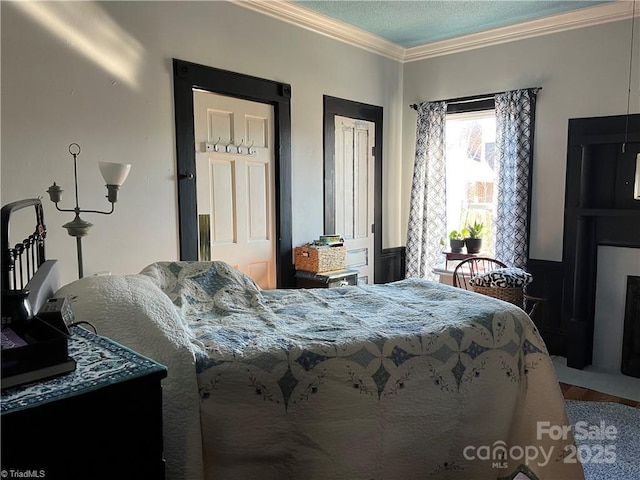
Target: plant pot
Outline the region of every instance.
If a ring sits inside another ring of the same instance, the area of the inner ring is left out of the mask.
[[[465,244],[465,240],[457,239],[450,239],[450,244],[451,252],[454,253],[461,253],[463,248]]]
[[[466,245],[467,251],[467,253],[472,254],[476,254],[480,252],[481,251],[482,243],[482,239],[480,238],[466,238],[464,241]]]

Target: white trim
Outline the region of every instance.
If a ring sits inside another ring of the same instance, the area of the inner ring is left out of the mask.
[[[632,18],[633,10],[633,2],[622,0],[576,10],[566,13],[555,15],[475,34],[467,35],[448,40],[436,42],[406,49],[404,58],[404,62],[410,62],[484,47],[559,32],[601,24]],[[640,16],[640,11],[636,11],[636,16]]]
[[[299,6],[287,0],[228,0],[237,5],[252,10],[340,41],[395,60],[402,61],[406,50],[404,47],[363,30],[332,18]]]
[[[404,63],[426,59],[558,32],[622,20],[631,18],[633,14],[633,1],[622,0],[580,9],[565,13],[478,33],[409,48],[404,47],[358,28],[305,8],[286,0],[228,0],[236,5],[252,10],[351,45]],[[636,16],[640,16],[640,9],[636,9]]]

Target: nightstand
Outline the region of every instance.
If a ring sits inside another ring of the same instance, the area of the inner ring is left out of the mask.
[[[69,355],[76,360],[77,366],[74,372],[26,386],[10,388],[2,392],[0,408],[2,425],[2,472],[7,471],[15,477],[23,471],[39,474],[34,478],[59,479],[164,479],[162,415],[162,394],[161,379],[167,376],[166,367],[104,337],[99,336],[79,327],[74,327],[69,342]]]
[[[357,285],[357,271],[351,270],[343,270],[320,273],[316,273],[297,270],[295,274],[296,280],[296,286],[299,288],[332,288],[353,285]]]

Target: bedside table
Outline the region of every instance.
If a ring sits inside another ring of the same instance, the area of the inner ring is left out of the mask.
[[[295,274],[297,288],[332,288],[353,285],[357,285],[357,271],[351,270],[343,270],[320,273],[316,273],[297,270]]]
[[[62,479],[164,479],[162,415],[162,396],[161,379],[167,376],[166,367],[104,337],[99,336],[79,327],[74,327],[69,342],[69,355],[77,361],[76,371],[64,375],[32,384],[8,389],[2,392],[0,408],[2,427],[2,470],[17,477],[22,472],[31,472],[31,478]]]

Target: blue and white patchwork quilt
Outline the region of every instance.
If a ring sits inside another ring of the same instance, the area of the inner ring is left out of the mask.
[[[583,479],[581,466],[567,461],[565,447],[573,442],[570,436],[552,439],[540,425],[563,426],[567,424],[563,398],[545,346],[531,320],[521,309],[499,300],[424,280],[410,279],[390,284],[307,290],[260,290],[252,280],[223,262],[159,262],[141,271],[172,301],[191,344],[196,366],[205,478],[354,480],[361,479]]]

